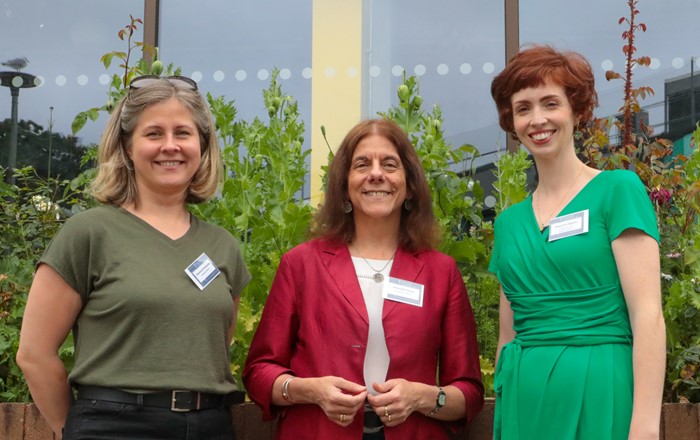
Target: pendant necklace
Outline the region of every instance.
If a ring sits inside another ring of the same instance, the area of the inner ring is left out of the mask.
[[[375,272],[371,277],[376,283],[380,283],[384,280],[384,276],[381,272],[385,270],[388,265],[392,262],[396,254],[397,250],[396,249],[390,259],[386,262],[382,268],[378,270],[374,268],[364,256],[362,256],[359,250],[355,245],[351,243],[351,245],[357,252],[357,253],[364,261],[371,270]]]
[[[563,196],[552,211],[550,212],[548,216],[540,218],[543,220],[538,221],[540,231],[543,231],[548,224],[554,214],[556,214],[563,203],[571,193],[575,187],[583,171],[584,167],[581,167],[577,175],[569,189],[565,192]],[[536,202],[536,207],[537,213],[541,213],[539,204],[540,200],[540,195],[538,192]]]

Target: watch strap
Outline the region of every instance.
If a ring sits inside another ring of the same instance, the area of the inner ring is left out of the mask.
[[[438,386],[438,393],[436,397],[436,402],[435,406],[430,412],[425,415],[429,417],[434,415],[438,413],[440,410],[445,404],[446,399],[446,395],[442,388]]]

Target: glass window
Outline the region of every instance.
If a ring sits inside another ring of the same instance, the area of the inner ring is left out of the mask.
[[[273,69],[277,68],[280,72],[278,78],[285,93],[291,95],[298,101],[301,117],[309,129],[311,100],[312,0],[294,1],[266,0],[251,2],[232,2],[225,0],[214,0],[202,2],[184,0],[161,1],[159,46],[164,63],[171,62],[182,68],[183,74],[197,80],[203,92],[210,92],[214,97],[225,96],[227,100],[234,100],[240,119],[250,121],[255,117],[268,118],[261,92],[268,87]]]
[[[366,107],[367,116],[375,116],[378,111],[386,111],[390,105],[398,105],[396,90],[402,79],[403,71],[418,78],[424,108],[430,110],[435,103],[443,109],[444,123],[442,127],[447,141],[454,147],[467,143],[475,145],[486,160],[499,147],[505,150],[505,138],[498,127],[496,110],[490,95],[491,78],[505,65],[504,2],[451,0],[437,3],[418,0],[388,0],[384,1],[369,1],[365,12],[367,67],[370,71],[367,80],[369,97]]]
[[[76,114],[87,109],[103,105],[107,98],[106,94],[111,75],[118,72],[116,61],[107,72],[100,61],[102,55],[113,50],[126,51],[126,43],[117,39],[117,32],[130,22],[130,16],[143,17],[144,5],[142,0],[130,0],[115,2],[97,2],[90,0],[57,1],[43,0],[24,1],[13,0],[0,3],[0,62],[6,63],[15,59],[27,59],[27,64],[21,70],[38,78],[41,83],[37,88],[20,89],[18,100],[18,119],[36,123],[44,130],[48,130],[49,122],[53,122],[52,131],[67,136],[71,135],[71,124]],[[80,144],[97,143],[107,119],[104,115],[96,122],[88,122],[82,131],[78,133]],[[10,120],[11,116],[11,96],[9,87],[0,87],[0,121]],[[9,132],[0,134],[0,145],[8,145]],[[132,41],[143,41],[142,26],[140,26]],[[22,153],[22,137],[18,141],[18,162]],[[0,65],[0,71],[13,71],[13,66]],[[5,157],[6,151],[4,146],[0,156]]]
[[[648,56],[652,59],[650,67],[637,67],[633,72],[633,87],[645,86],[653,88],[655,95],[639,101],[655,134],[675,140],[677,136],[692,130],[690,111],[691,65],[695,75],[695,94],[700,97],[700,77],[697,73],[700,55],[700,49],[697,44],[700,39],[700,29],[697,25],[697,18],[700,14],[700,1],[684,1],[679,2],[640,2],[637,6],[639,13],[635,18],[635,22],[647,24],[647,32],[637,32],[635,44],[637,49],[636,56]],[[539,0],[520,4],[520,43],[541,43],[550,44],[560,49],[570,49],[579,52],[588,58],[595,72],[600,104],[595,116],[604,117],[617,114],[623,102],[623,80],[606,81],[604,73],[609,69],[624,75],[625,66],[622,33],[628,29],[628,24],[618,24],[619,19],[631,15],[626,1],[612,2],[604,0],[594,0],[587,2],[563,2],[555,0]],[[680,131],[673,126],[680,122],[682,127]],[[669,132],[669,123],[673,129]]]

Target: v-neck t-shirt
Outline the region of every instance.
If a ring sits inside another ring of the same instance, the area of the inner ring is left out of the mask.
[[[238,241],[226,229],[203,222],[192,214],[190,228],[182,237],[173,240],[126,210],[105,204],[70,217],[47,248],[40,262],[49,265],[81,296],[83,307],[74,324],[75,363],[68,380],[75,384],[102,386],[135,391],[186,389],[206,392],[227,393],[236,389],[230,368],[227,334],[233,319],[233,301],[252,278],[243,261]],[[202,254],[206,254],[221,272],[201,291],[184,270]]]

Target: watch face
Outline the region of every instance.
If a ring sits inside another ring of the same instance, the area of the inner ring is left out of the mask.
[[[446,401],[446,394],[442,391],[440,391],[438,395],[437,402],[438,405],[440,406],[444,406]]]

